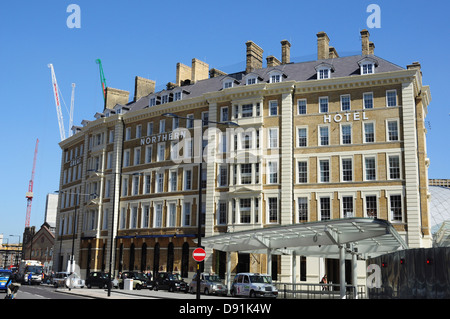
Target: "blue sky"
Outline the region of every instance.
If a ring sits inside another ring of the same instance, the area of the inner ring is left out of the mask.
[[[60,89],[66,104],[70,107],[71,83],[76,83],[74,124],[79,125],[83,119],[92,120],[95,113],[103,110],[97,58],[102,60],[108,86],[129,91],[132,98],[134,91],[134,79],[136,75],[156,80],[157,89],[174,80],[177,61],[189,65],[194,57],[226,72],[236,72],[245,69],[245,41],[252,40],[264,49],[264,56],[274,55],[281,59],[281,40],[288,39],[291,43],[291,62],[313,60],[316,56],[316,32],[326,31],[340,56],[359,54],[361,49],[359,31],[368,27],[366,21],[370,14],[365,11],[372,2],[381,8],[381,28],[368,29],[375,44],[375,54],[403,67],[417,60],[422,66],[424,84],[431,87],[432,100],[427,118],[428,132],[428,156],[431,160],[429,178],[450,178],[448,159],[450,155],[449,138],[450,114],[449,102],[445,95],[449,88],[448,70],[442,68],[448,65],[450,27],[447,22],[450,11],[449,1],[379,1],[375,0],[317,1],[264,1],[232,0],[187,1],[99,0],[93,1],[77,0],[3,1],[0,8],[0,103],[3,122],[0,128],[1,143],[0,170],[0,231],[13,243],[19,239],[8,234],[22,235],[25,223],[26,207],[25,193],[30,179],[36,138],[40,139],[35,177],[31,224],[39,228],[44,219],[46,195],[59,189],[61,151],[58,145],[60,138],[48,63],[53,63]],[[72,12],[66,12],[69,4],[77,4],[81,10],[81,28],[68,28],[66,21]],[[68,127],[68,112],[63,105],[66,131]]]

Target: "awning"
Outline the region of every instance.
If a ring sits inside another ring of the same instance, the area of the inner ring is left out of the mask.
[[[401,249],[408,249],[407,245],[391,224],[385,220],[366,218],[345,218],[314,222],[277,226],[227,233],[204,238],[201,243],[204,247],[227,252],[254,253],[265,253],[289,255],[295,253],[304,256],[313,256],[339,259],[339,246],[345,245],[346,249],[345,259],[351,259],[351,253],[355,252],[362,258],[374,257]]]

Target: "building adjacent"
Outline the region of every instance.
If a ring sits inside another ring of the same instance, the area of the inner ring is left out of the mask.
[[[281,40],[281,60],[269,55],[264,66],[263,49],[250,40],[246,44],[246,70],[228,75],[195,58],[190,65],[176,64],[176,82],[167,84],[166,89],[155,93],[155,81],[136,77],[134,98],[129,101],[129,92],[107,87],[104,109],[97,113],[92,121],[83,121],[82,126],[73,128],[75,134],[60,143],[62,151],[60,185],[56,224],[55,262],[60,271],[70,257],[74,245],[75,259],[83,274],[96,270],[110,271],[110,262],[115,273],[126,270],[175,271],[188,278],[197,268],[191,256],[196,244],[198,222],[202,223],[202,233],[207,237],[226,232],[350,217],[378,218],[390,221],[410,247],[430,247],[432,241],[429,224],[426,139],[425,119],[431,98],[429,87],[422,85],[421,66],[417,61],[403,68],[375,55],[368,30],[361,32],[362,50],[360,55],[340,57],[326,33],[317,33],[317,61],[290,62],[290,42]],[[231,254],[233,273],[240,271],[266,272],[266,254]],[[313,267],[319,263],[332,274],[334,261],[316,260],[299,256],[299,278],[317,283],[320,275]],[[279,280],[289,280],[291,256],[273,256],[272,276]],[[211,250],[204,264],[205,270],[224,275],[226,260],[224,252]],[[198,152],[201,148],[204,153],[201,173]],[[199,204],[199,186],[202,190],[202,200]]]

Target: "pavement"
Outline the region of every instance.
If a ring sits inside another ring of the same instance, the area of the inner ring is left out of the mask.
[[[178,292],[156,291],[148,289],[134,290],[116,289],[118,288],[111,289],[110,297],[108,294],[107,289],[97,289],[93,288],[89,289],[85,287],[86,288],[73,288],[69,290],[68,288],[57,288],[56,291],[62,293],[86,297],[94,299],[196,299],[196,295],[190,293]],[[206,295],[201,294],[201,299],[213,299],[232,298],[230,297],[226,297]]]

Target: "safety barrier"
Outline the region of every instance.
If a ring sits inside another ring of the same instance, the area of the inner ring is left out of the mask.
[[[277,287],[279,295],[278,296],[279,299],[340,299],[341,297],[339,284],[321,284],[295,283],[284,283],[280,282],[278,283],[274,282],[273,284]],[[366,285],[358,285],[357,287],[350,285],[345,285],[345,299],[366,299]]]

